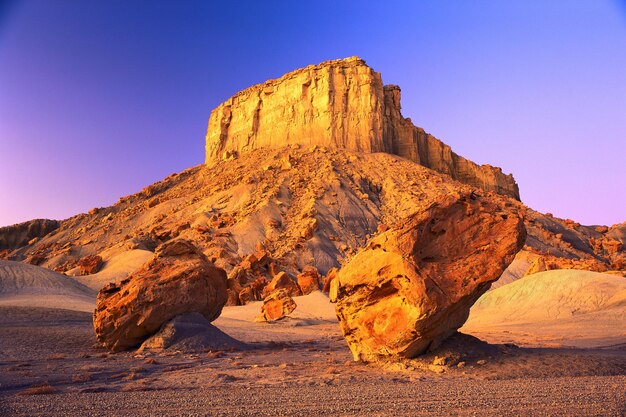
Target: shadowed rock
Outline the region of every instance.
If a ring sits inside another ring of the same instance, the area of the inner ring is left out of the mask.
[[[247,345],[233,338],[214,326],[200,313],[189,313],[178,316],[164,324],[159,331],[144,342],[138,351],[143,351],[147,350],[154,351],[175,350],[187,353],[198,352],[212,350],[242,350],[247,348]]]
[[[369,242],[368,246],[360,251],[337,274],[337,312],[341,328],[355,360],[372,361],[385,356],[397,356],[412,357],[435,347],[452,334],[467,320],[470,307],[489,287],[490,283],[499,277],[523,245],[526,234],[521,218],[486,198],[467,194],[458,199],[448,197],[409,218],[404,224],[381,234]]]

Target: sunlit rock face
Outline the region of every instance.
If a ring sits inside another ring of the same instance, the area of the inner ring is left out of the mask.
[[[382,358],[413,357],[437,346],[461,327],[468,317],[470,308],[474,303],[504,271],[524,244],[526,233],[522,218],[514,210],[494,200],[469,193],[458,197],[445,196],[425,210],[419,211],[404,222],[376,236],[347,263],[340,269],[335,280],[337,284],[337,301],[336,310],[342,332],[356,360],[371,362]]]
[[[398,155],[471,185],[519,199],[519,190],[512,176],[503,174],[500,168],[484,165],[480,166],[455,154],[450,147],[418,127],[401,114],[400,87],[392,85],[383,86],[382,77],[357,56],[345,59],[330,61],[296,70],[277,79],[253,86],[238,93],[211,111],[206,138],[206,163],[210,165],[236,154],[264,147],[279,147],[292,144],[325,146],[367,153],[384,152]]]

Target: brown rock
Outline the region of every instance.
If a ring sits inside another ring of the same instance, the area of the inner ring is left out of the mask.
[[[330,61],[293,71],[278,79],[253,86],[236,94],[213,110],[209,120],[206,138],[206,163],[211,165],[221,160],[225,152],[242,152],[257,149],[299,144],[314,145],[321,147],[343,148],[359,152],[383,152],[392,153],[451,176],[460,181],[519,199],[519,190],[512,176],[503,174],[500,169],[489,165],[480,166],[457,155],[449,147],[402,116],[400,109],[400,87],[392,85],[383,86],[382,77],[357,56],[345,59]],[[282,163],[283,169],[289,169],[291,164]],[[310,234],[310,227],[302,232]],[[368,198],[367,194],[361,194],[362,198]]]
[[[336,277],[338,270],[337,268],[331,268],[328,272],[323,281],[323,287],[322,292],[325,293],[329,293],[330,289],[331,283]]]
[[[11,250],[19,248],[28,244],[33,239],[42,237],[57,229],[60,225],[60,221],[45,219],[37,219],[9,226],[0,227],[0,250],[9,249]]]
[[[384,356],[396,356],[413,357],[437,346],[466,322],[471,306],[503,272],[523,245],[526,235],[522,220],[518,215],[503,211],[503,207],[488,199],[470,194],[457,199],[449,197],[408,218],[405,223],[382,234],[371,240],[367,247],[358,252],[337,274],[338,296],[336,309],[341,328],[355,360],[372,361]]]
[[[290,275],[283,271],[281,271],[275,276],[273,278],[264,290],[262,295],[264,298],[266,297],[275,290],[280,289],[285,289],[290,296],[296,296],[303,295],[298,285]]]
[[[261,322],[265,321],[269,322],[279,320],[283,318],[295,310],[297,306],[296,304],[289,294],[287,290],[283,289],[278,289],[274,291],[264,299],[260,314],[254,321]]]
[[[201,313],[207,320],[211,321],[217,318],[227,300],[226,275],[224,271],[211,264],[203,253],[190,242],[182,239],[178,239],[165,243],[157,248],[154,258],[125,280],[118,283],[107,285],[99,292],[94,317],[94,324],[97,340],[111,351],[119,351],[139,345],[148,337],[156,332],[164,323],[181,314],[195,312]]]
[[[92,255],[81,258],[78,262],[79,271],[80,275],[89,275],[97,273],[101,268],[104,263],[102,258],[98,255]]]
[[[320,277],[317,268],[310,266],[306,266],[300,274],[296,277],[298,285],[303,295],[307,295],[315,291],[319,291],[320,283]]]
[[[241,305],[245,305],[251,302],[260,300],[260,297],[258,291],[251,287],[245,287],[239,292],[238,297],[239,302]]]
[[[240,305],[239,294],[238,292],[232,289],[228,288],[227,291],[227,300],[225,305],[228,306],[235,306]]]

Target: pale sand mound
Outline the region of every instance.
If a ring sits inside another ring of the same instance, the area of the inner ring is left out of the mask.
[[[56,308],[80,311],[93,311],[95,304],[95,291],[75,281],[71,278],[47,269],[32,265],[9,261],[0,261],[0,306],[12,306],[35,307]]]
[[[340,332],[335,311],[335,305],[330,303],[327,296],[318,291],[305,296],[293,297],[297,307],[287,318],[272,323],[258,322],[253,321],[261,310],[262,302],[253,302],[244,306],[234,306],[224,307],[221,316],[212,323],[229,335],[244,342],[254,342],[289,341],[294,342],[316,340],[322,337],[337,337],[343,339]]]
[[[491,342],[511,342],[529,346],[544,345],[558,345],[587,347],[612,345],[626,343],[626,279],[612,275],[580,270],[552,270],[528,276],[484,294],[472,308],[468,321],[460,330]]]
[[[120,253],[105,261],[103,268],[97,274],[71,277],[75,280],[89,287],[94,290],[99,291],[102,287],[111,282],[117,282],[126,278],[132,273],[139,269],[149,260],[154,256],[153,252],[146,250],[136,249]]]

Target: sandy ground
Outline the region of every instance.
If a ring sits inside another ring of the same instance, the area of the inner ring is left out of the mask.
[[[84,286],[76,287],[55,275],[28,284],[38,288],[38,295],[48,294],[48,304],[0,305],[0,415],[282,415],[595,415],[622,416],[626,411],[626,338],[619,336],[624,327],[614,331],[615,340],[606,337],[590,348],[570,348],[554,343],[552,348],[528,323],[528,319],[570,320],[572,316],[563,309],[556,315],[541,316],[531,308],[519,306],[517,316],[527,320],[514,321],[498,299],[512,304],[521,290],[502,292],[507,286],[490,292],[495,298],[477,303],[483,317],[475,316],[474,322],[483,322],[485,333],[474,332],[491,345],[470,335],[458,334],[436,351],[417,359],[381,365],[355,363],[339,331],[333,305],[319,292],[294,299],[298,306],[290,318],[271,324],[254,322],[261,303],[253,303],[243,307],[226,307],[215,325],[228,334],[247,344],[247,349],[236,351],[207,351],[192,353],[169,351],[161,354],[129,352],[109,354],[95,342],[90,312],[41,307],[47,305],[58,306],[59,297],[83,297]],[[561,299],[561,306],[578,305],[578,312],[586,305],[584,326],[591,328],[594,316],[600,324],[606,318],[605,312],[622,305],[620,299],[601,295],[593,302],[583,304],[573,294]],[[607,294],[618,294],[621,282],[594,275],[583,279],[577,285],[593,282]],[[544,285],[542,276],[538,281],[529,280],[543,295],[534,300],[540,303],[551,303],[550,287],[566,294],[569,286]],[[498,339],[520,339],[511,326],[520,326],[520,333],[531,331],[529,347],[498,343]],[[28,285],[8,284],[5,278],[5,294],[24,295]],[[497,321],[503,318],[510,322],[508,327],[487,327]],[[566,326],[556,326],[553,331],[566,331]]]
[[[569,270],[553,270],[527,276],[509,284],[497,288],[484,294],[472,308],[469,319],[461,330],[492,343],[513,343],[524,346],[601,347],[626,344],[626,279],[618,276],[587,271]]]
[[[0,306],[30,306],[67,309],[88,312],[93,311],[95,301],[96,291],[66,276],[44,268],[17,262],[0,260]]]
[[[187,415],[191,414],[232,415],[457,415],[572,415],[623,415],[626,409],[626,348],[603,349],[519,348],[512,345],[491,345],[467,335],[457,335],[437,351],[416,360],[382,366],[354,363],[336,324],[327,318],[328,310],[317,315],[305,312],[276,324],[252,323],[246,320],[257,310],[252,307],[227,309],[216,323],[221,329],[247,343],[250,348],[242,351],[194,353],[168,352],[162,355],[129,353],[109,354],[95,343],[89,314],[67,310],[13,307],[0,307],[0,410],[2,415]],[[314,305],[321,294],[296,299],[301,308],[308,303]],[[446,358],[446,365],[432,365],[436,356]]]

